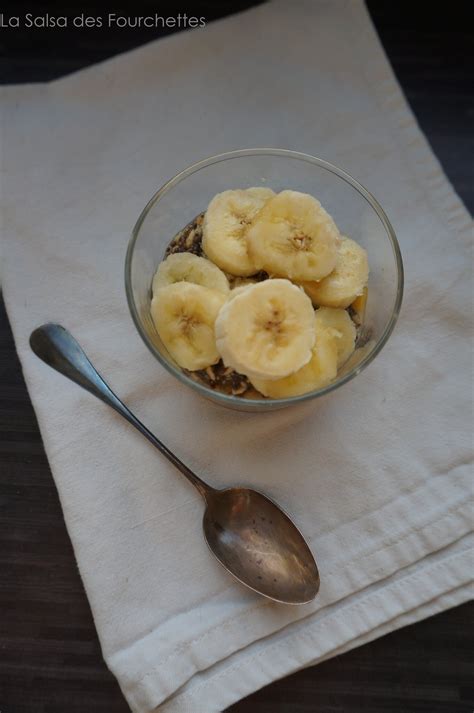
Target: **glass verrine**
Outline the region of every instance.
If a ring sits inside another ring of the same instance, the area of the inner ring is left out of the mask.
[[[135,326],[146,345],[162,366],[183,383],[207,398],[232,409],[257,412],[273,410],[319,397],[332,391],[355,377],[375,358],[387,341],[395,325],[400,309],[403,291],[403,267],[399,246],[393,229],[384,211],[370,192],[343,170],[327,162],[303,153],[280,149],[263,148],[238,150],[214,156],[194,164],[178,174],[159,189],[144,208],[134,228],[127,252],[125,267],[125,284],[128,303]],[[370,268],[368,295],[364,325],[367,340],[365,344],[359,343],[355,352],[339,372],[335,380],[325,387],[298,396],[281,399],[249,398],[222,393],[194,380],[179,367],[166,350],[155,328],[150,312],[152,279],[170,241],[188,223],[205,209],[215,194],[229,189],[254,187],[265,186],[277,192],[288,189],[304,192],[317,198],[334,219],[342,234],[352,238],[367,250]]]

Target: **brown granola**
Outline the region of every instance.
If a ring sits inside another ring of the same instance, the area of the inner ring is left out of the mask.
[[[204,256],[202,245],[202,225],[205,213],[201,213],[189,223],[175,236],[169,244],[165,252],[165,258],[174,253],[186,252],[190,252],[200,257]]]
[[[247,377],[238,373],[230,367],[225,367],[221,359],[217,364],[210,366],[205,369],[193,372],[185,371],[188,376],[214,390],[220,391],[230,395],[239,396],[248,396],[247,392],[254,389],[253,388]]]

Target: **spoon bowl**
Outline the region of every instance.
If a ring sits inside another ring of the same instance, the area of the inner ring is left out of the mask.
[[[224,490],[213,491],[207,499],[208,505],[203,518],[203,528],[205,537],[210,549],[223,566],[240,581],[248,587],[276,601],[291,604],[303,604],[313,600],[319,589],[319,575],[315,560],[301,533],[287,515],[269,498],[255,490],[235,487]]]

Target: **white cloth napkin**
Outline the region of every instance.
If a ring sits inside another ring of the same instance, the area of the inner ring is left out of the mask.
[[[469,430],[469,216],[454,193],[416,125],[388,65],[363,5],[354,0],[282,2],[263,5],[196,31],[175,35],[48,85],[3,90],[2,233],[4,248],[3,290],[18,349],[107,664],[116,675],[133,711],[143,713],[157,706],[166,713],[206,713],[219,710],[274,679],[467,599],[472,565],[469,552],[471,440]],[[135,219],[150,195],[169,177],[193,161],[223,150],[258,145],[288,147],[318,155],[346,168],[373,191],[386,210],[399,237],[406,267],[406,294],[398,327],[384,350],[363,374],[327,398],[292,409],[258,415],[230,412],[204,400],[166,373],[146,350],[128,316],[122,276],[126,244]],[[115,413],[41,363],[28,349],[29,332],[44,321],[58,321],[70,329],[111,384],[143,421],[193,468],[219,487],[246,482],[268,493],[290,513],[310,540],[321,570],[321,591],[315,602],[302,608],[272,604],[236,584],[210,555],[201,534],[202,503],[192,487]]]

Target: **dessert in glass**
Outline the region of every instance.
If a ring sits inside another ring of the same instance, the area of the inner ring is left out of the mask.
[[[354,377],[375,357],[387,340],[396,322],[402,298],[403,270],[397,240],[385,214],[373,197],[344,171],[305,154],[275,149],[248,149],[214,157],[190,167],[163,186],[148,204],[136,224],[126,258],[126,289],[132,316],[144,341],[163,366],[189,386],[222,405],[249,411],[271,410],[326,394]]]

